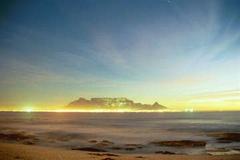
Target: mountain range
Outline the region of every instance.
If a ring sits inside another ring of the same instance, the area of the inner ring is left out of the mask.
[[[135,103],[134,101],[127,98],[95,98],[87,99],[80,97],[80,98],[68,104],[66,107],[71,109],[88,110],[130,110],[136,111],[141,110],[161,110],[166,109],[168,108],[164,106],[159,104],[160,103],[156,102],[153,104],[149,104]]]

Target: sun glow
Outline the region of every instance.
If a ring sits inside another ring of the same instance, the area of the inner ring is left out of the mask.
[[[57,110],[53,110],[50,112],[60,112],[58,113],[65,112],[90,112],[95,113],[114,112],[118,113],[133,112],[170,112],[170,110],[139,110],[123,109],[114,109],[116,110],[108,109],[95,109],[91,110],[77,109],[59,109]]]
[[[34,111],[33,107],[34,108],[33,106],[28,106],[24,108],[24,111],[29,113]]]

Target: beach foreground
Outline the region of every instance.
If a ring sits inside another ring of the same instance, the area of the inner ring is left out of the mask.
[[[81,160],[86,160],[90,159],[101,160],[133,160],[138,159],[159,160],[240,160],[240,155],[227,155],[221,156],[199,155],[163,155],[159,154],[155,155],[151,154],[121,154],[99,153],[87,152],[79,151],[75,151],[58,148],[54,148],[37,146],[19,144],[5,143],[0,143],[0,160]]]

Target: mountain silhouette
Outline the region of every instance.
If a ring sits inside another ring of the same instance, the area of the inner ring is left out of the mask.
[[[79,99],[74,101],[70,103],[66,106],[67,108],[76,109],[97,109],[118,110],[122,109],[131,110],[161,110],[166,109],[168,108],[164,106],[159,104],[160,103],[156,102],[153,105],[149,104],[135,103],[134,101],[127,98],[121,97],[123,98],[95,98],[87,99],[80,97]]]

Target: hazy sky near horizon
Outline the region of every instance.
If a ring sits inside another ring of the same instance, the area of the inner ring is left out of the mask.
[[[39,1],[27,0],[20,1],[1,1],[0,16],[0,104],[0,110],[5,109],[9,106],[17,106],[21,107],[26,105],[47,106],[64,105],[79,97],[127,97],[138,102],[151,103],[155,101],[174,109],[191,108],[202,110],[217,109],[240,109],[240,1],[236,0],[121,0],[68,0],[43,0]]]

